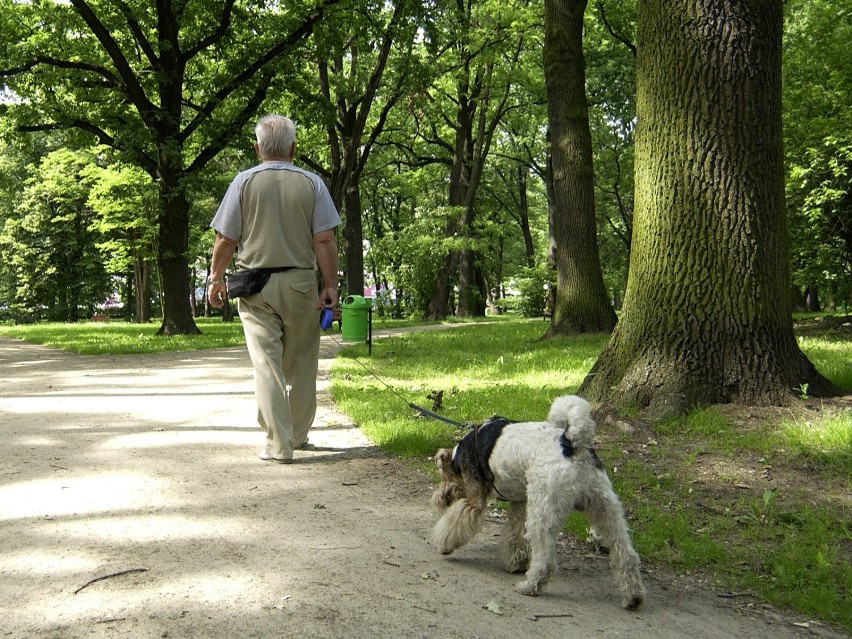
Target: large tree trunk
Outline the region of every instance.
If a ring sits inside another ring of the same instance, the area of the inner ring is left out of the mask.
[[[616,325],[616,316],[608,297],[602,274],[597,242],[591,138],[585,88],[585,62],[582,49],[583,16],[587,0],[545,0],[544,70],[547,90],[552,156],[557,282],[556,300],[552,322],[547,332],[548,337],[580,332],[610,331]]]
[[[192,293],[190,287],[188,251],[189,227],[189,204],[182,186],[172,183],[164,174],[160,192],[161,212],[159,219],[158,260],[163,286],[163,322],[156,335],[200,334],[195,323],[189,301]]]
[[[789,309],[788,241],[784,210],[780,87],[782,0],[646,0],[639,5],[637,77],[638,119],[636,158],[636,215],[628,284],[622,317],[606,348],[579,390],[591,400],[649,409],[653,416],[676,414],[700,404],[735,402],[765,404],[782,403],[806,384],[811,395],[828,395],[835,390],[798,349]]]

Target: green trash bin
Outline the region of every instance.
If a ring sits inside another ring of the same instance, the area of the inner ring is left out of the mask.
[[[342,338],[345,341],[367,341],[368,335],[368,314],[372,305],[371,301],[359,295],[349,295],[341,302]]]

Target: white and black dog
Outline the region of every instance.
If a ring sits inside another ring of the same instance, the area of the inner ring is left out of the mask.
[[[622,506],[600,461],[591,446],[596,429],[588,402],[578,396],[564,396],[555,399],[546,422],[515,422],[499,417],[492,418],[466,435],[453,450],[440,449],[434,459],[441,473],[441,482],[432,495],[432,504],[443,514],[433,529],[433,539],[441,553],[447,554],[471,541],[478,531],[489,499],[496,497],[509,502],[508,517],[501,536],[500,547],[507,573],[526,572],[525,579],[515,586],[524,595],[537,595],[557,567],[556,540],[571,510],[583,511],[605,547],[609,548],[612,572],[622,594],[622,606],[629,610],[638,609],[644,601],[645,591],[640,571],[640,560],[632,545]]]

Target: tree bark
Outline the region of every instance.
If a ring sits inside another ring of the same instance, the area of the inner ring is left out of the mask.
[[[585,61],[582,49],[583,17],[587,0],[545,0],[544,69],[548,100],[548,113],[552,152],[552,171],[554,206],[554,232],[556,243],[557,288],[554,314],[546,337],[582,332],[611,331],[616,323],[616,316],[608,297],[602,274],[597,242],[591,138],[585,88]]]
[[[789,304],[788,239],[784,209],[781,116],[781,62],[782,0],[646,0],[639,4],[637,78],[638,120],[636,158],[636,206],[630,270],[622,317],[608,344],[579,391],[592,401],[646,409],[653,416],[676,415],[697,405],[732,402],[759,405],[784,403],[806,384],[810,395],[829,395],[835,390],[800,351],[793,333]]]
[[[346,190],[344,195],[345,211],[344,242],[344,249],[347,267],[346,271],[349,294],[363,295],[365,286],[363,254],[363,221],[360,189],[357,181],[353,181]]]
[[[530,228],[529,215],[529,206],[527,188],[527,174],[528,170],[526,166],[519,163],[516,168],[517,172],[517,184],[519,197],[518,202],[518,219],[524,242],[526,261],[529,268],[535,267],[535,249]]]
[[[189,203],[182,187],[164,176],[160,190],[161,212],[159,219],[159,249],[158,262],[163,284],[163,321],[156,335],[201,334],[195,322],[189,300],[192,293],[190,285],[188,252],[189,236]]]
[[[468,77],[462,77],[457,84],[457,104],[454,145],[448,194],[448,204],[452,207],[461,207],[458,217],[450,220],[446,226],[444,236],[449,239],[466,230],[466,221],[473,218],[470,208],[470,188],[472,180],[474,145],[473,132],[476,113],[476,103],[470,95],[479,89],[471,89]],[[450,292],[453,285],[452,277],[459,266],[460,258],[459,251],[450,250],[442,259],[431,298],[426,304],[425,315],[426,319],[442,319],[449,314],[449,304]]]

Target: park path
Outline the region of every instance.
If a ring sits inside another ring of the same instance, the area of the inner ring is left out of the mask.
[[[321,348],[318,417],[311,437],[320,449],[299,453],[291,467],[262,463],[254,457],[263,439],[255,424],[251,368],[244,348],[131,356],[80,356],[0,337],[0,638],[176,637],[458,638],[581,637],[786,639],[842,636],[814,624],[804,627],[748,598],[719,598],[696,579],[645,573],[649,592],[646,607],[632,614],[622,610],[604,559],[565,538],[560,544],[560,571],[541,598],[522,597],[511,589],[516,577],[503,574],[496,551],[499,515],[492,515],[476,541],[448,558],[438,555],[427,538],[435,518],[427,503],[433,486],[428,475],[375,449],[348,417],[337,410],[328,394],[329,370],[339,346],[324,335]]]

